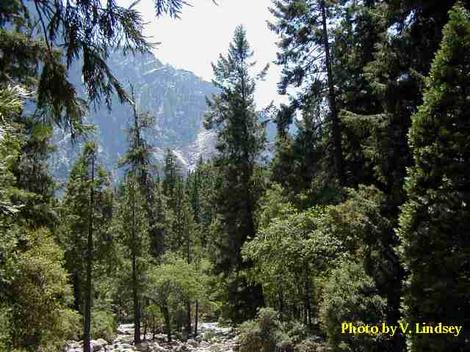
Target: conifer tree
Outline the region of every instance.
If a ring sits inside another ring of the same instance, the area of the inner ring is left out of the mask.
[[[141,342],[141,324],[142,302],[143,290],[145,282],[145,276],[149,260],[150,247],[148,218],[145,211],[146,201],[138,180],[134,173],[127,174],[121,186],[116,210],[115,223],[115,227],[117,231],[124,250],[124,256],[130,263],[130,274],[129,283],[131,287],[133,308],[134,332],[134,343],[137,344]]]
[[[127,245],[131,257],[132,273],[131,281],[133,294],[134,318],[134,341],[137,345],[142,340],[140,331],[141,325],[142,297],[142,276],[143,269],[139,263],[149,254],[148,241],[152,243],[152,252],[157,256],[161,255],[163,251],[162,239],[160,235],[162,234],[156,215],[156,190],[151,165],[152,146],[148,144],[144,134],[155,124],[153,116],[138,111],[137,102],[132,85],[131,94],[133,112],[132,123],[128,130],[129,147],[119,165],[126,167],[126,180],[124,194],[125,202],[124,209],[130,208],[130,217],[131,225],[126,227],[125,233],[128,238]],[[141,210],[145,213],[140,214]]]
[[[299,92],[294,98],[293,106],[301,108],[313,98],[326,98],[328,103],[328,111],[331,136],[330,140],[333,147],[331,153],[334,174],[341,185],[345,180],[344,164],[342,146],[341,128],[333,68],[333,60],[331,50],[331,42],[330,23],[335,6],[323,0],[275,0],[271,11],[275,18],[275,22],[270,24],[270,28],[280,37],[277,63],[283,67],[281,82],[279,84],[279,91],[285,95],[288,87],[300,87]]]
[[[66,307],[70,292],[70,288],[67,283],[67,274],[63,268],[63,252],[56,244],[52,235],[46,228],[40,228],[35,219],[24,218],[26,212],[19,211],[26,206],[23,202],[33,198],[34,194],[21,189],[14,174],[23,141],[19,124],[14,123],[15,117],[20,114],[25,93],[19,86],[0,88],[0,262],[0,323],[2,327],[0,334],[0,349],[5,351],[20,350],[56,350],[60,348],[64,340],[70,338],[72,331],[78,327],[78,316]]]
[[[296,188],[297,182],[297,178],[295,174],[295,157],[293,147],[293,139],[289,132],[289,127],[293,120],[294,112],[291,106],[282,104],[276,113],[274,119],[277,130],[274,153],[274,157],[271,164],[271,180],[283,187],[286,192],[291,192]]]
[[[145,209],[148,219],[150,228],[149,228],[152,245],[152,252],[157,259],[164,251],[164,239],[160,224],[162,220],[157,212],[159,208],[157,203],[161,201],[157,199],[160,195],[156,193],[157,189],[154,176],[153,162],[152,160],[153,146],[148,143],[148,135],[156,123],[153,116],[148,113],[143,113],[138,110],[138,103],[137,98],[134,93],[134,89],[131,84],[131,103],[133,111],[132,122],[128,130],[128,137],[129,147],[120,163],[121,166],[125,167],[127,172],[133,174],[137,179],[142,193],[146,198]]]
[[[216,190],[215,203],[219,227],[215,236],[216,255],[214,259],[216,270],[220,273],[224,273],[226,280],[227,294],[231,301],[227,313],[235,322],[254,316],[256,307],[261,303],[262,298],[258,288],[248,286],[241,272],[246,265],[242,261],[240,250],[247,237],[255,234],[254,212],[258,195],[255,179],[255,163],[263,148],[264,138],[264,130],[258,118],[253,101],[255,86],[255,80],[250,74],[252,52],[248,43],[244,27],[238,26],[226,57],[221,55],[217,63],[213,65],[215,86],[220,89],[220,93],[208,100],[209,111],[207,115],[206,126],[215,129],[218,135],[217,148],[219,153],[215,163],[221,181]]]
[[[377,165],[378,161],[375,153],[371,152],[383,135],[386,124],[382,112],[382,101],[375,91],[373,81],[367,71],[368,65],[373,61],[377,47],[381,45],[385,36],[385,21],[379,14],[383,9],[383,2],[375,0],[346,2],[339,8],[338,21],[335,29],[332,33],[333,38],[332,49],[333,66],[335,77],[335,82],[338,88],[337,102],[342,124],[344,161],[348,185],[355,186],[362,184],[374,184],[379,187],[383,188],[383,177],[378,170]]]
[[[91,336],[91,323],[92,299],[94,290],[93,279],[93,269],[105,259],[111,219],[112,195],[108,174],[97,161],[97,144],[89,141],[84,147],[81,155],[74,165],[71,172],[60,211],[60,224],[57,230],[59,240],[65,251],[66,267],[71,275],[74,292],[74,307],[84,315],[84,348],[89,351]]]
[[[117,94],[121,101],[127,101],[128,97],[120,82],[116,79],[107,65],[106,60],[113,49],[119,49],[125,52],[144,52],[149,50],[150,46],[142,32],[143,22],[140,14],[132,5],[128,8],[121,6],[114,2],[101,3],[100,1],[73,2],[14,0],[10,6],[1,6],[0,11],[0,47],[4,54],[0,60],[0,83],[14,79],[15,83],[37,85],[31,77],[39,76],[37,87],[37,108],[44,118],[53,120],[64,128],[69,127],[73,133],[79,129],[84,112],[84,105],[73,86],[67,79],[67,70],[79,57],[83,58],[82,75],[88,96],[91,101],[98,103],[104,98],[109,107],[113,94]],[[156,16],[167,13],[173,16],[178,16],[185,2],[180,0],[155,0]]]
[[[176,206],[175,201],[176,203],[177,198],[175,194],[176,190],[177,183],[181,181],[181,171],[178,164],[176,156],[171,149],[167,149],[165,156],[164,167],[164,177],[162,181],[162,186],[163,194],[166,196],[169,208],[175,210]]]
[[[409,179],[406,184],[408,199],[403,208],[400,218],[399,234],[402,241],[401,256],[408,275],[404,288],[405,318],[411,323],[425,323],[429,325],[463,323],[463,330],[470,329],[470,316],[468,280],[470,273],[468,257],[469,249],[470,213],[468,207],[470,200],[470,128],[468,114],[470,107],[468,92],[470,85],[470,12],[459,2],[449,13],[450,19],[443,32],[443,40],[433,62],[424,93],[423,103],[414,117],[408,140],[413,153],[415,164],[409,171]],[[468,343],[465,336],[413,334],[409,337],[412,351],[422,351],[465,350]]]
[[[411,166],[413,162],[407,139],[411,123],[411,117],[422,102],[424,83],[424,79],[429,73],[432,61],[442,39],[442,29],[448,20],[448,11],[457,0],[405,0],[401,1],[378,3],[373,15],[386,23],[379,23],[378,27],[382,28],[381,39],[376,45],[375,59],[365,67],[365,72],[373,87],[373,91],[382,106],[380,113],[384,125],[380,133],[373,136],[378,143],[374,156],[374,167],[380,174],[381,189],[386,190],[391,216],[397,219],[399,211],[398,207],[406,200],[403,185],[406,175],[406,168]],[[464,5],[469,10],[468,1]]]

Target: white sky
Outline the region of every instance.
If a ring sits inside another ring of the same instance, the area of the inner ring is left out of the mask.
[[[271,0],[217,0],[218,5],[214,4],[212,0],[187,0],[193,6],[185,6],[179,20],[166,17],[155,18],[154,0],[142,0],[137,6],[147,23],[145,33],[151,37],[149,41],[162,43],[153,51],[158,59],[175,67],[191,71],[205,80],[211,81],[212,75],[211,61],[216,63],[219,53],[226,54],[228,46],[232,39],[234,31],[237,25],[241,24],[245,27],[250,44],[255,53],[254,58],[260,70],[267,63],[271,64],[265,81],[258,84],[255,97],[258,109],[265,107],[272,101],[276,104],[287,99],[277,94],[277,85],[280,75],[280,68],[271,62],[276,58],[276,35],[267,26],[267,20],[273,18],[267,7],[271,5]],[[122,4],[130,3],[130,0],[122,0]]]

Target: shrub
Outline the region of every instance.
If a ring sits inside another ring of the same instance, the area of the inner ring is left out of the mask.
[[[308,339],[306,339],[295,346],[294,352],[327,352],[331,350],[323,343],[315,341]]]
[[[114,315],[110,312],[101,310],[97,310],[92,312],[91,329],[91,335],[93,339],[102,338],[109,342],[111,342],[114,338],[116,333],[117,325]]]
[[[288,352],[293,350],[291,341],[287,334],[283,331],[283,327],[279,320],[277,312],[271,308],[262,308],[259,311],[255,320],[243,323],[240,327],[239,348],[239,352]]]
[[[53,239],[50,233],[45,228],[28,233],[27,242],[25,240],[25,250],[18,256],[17,267],[18,271],[9,288],[14,301],[11,307],[10,334],[13,348],[19,350],[23,349],[29,351],[55,351],[60,348],[65,340],[73,338],[79,328],[79,315],[66,307],[71,295],[70,288],[67,283],[67,275],[62,266],[63,262],[63,253]]]
[[[381,351],[380,342],[382,336],[359,335],[341,334],[341,322],[352,322],[356,324],[365,323],[376,324],[381,321],[385,321],[385,313],[386,303],[384,299],[378,295],[375,285],[371,277],[366,274],[363,268],[360,264],[353,262],[345,262],[337,268],[333,270],[326,283],[323,294],[323,298],[320,309],[320,318],[322,326],[326,332],[329,344],[334,351],[365,351],[363,352]]]

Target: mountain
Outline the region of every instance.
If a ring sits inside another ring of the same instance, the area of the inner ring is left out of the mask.
[[[161,160],[167,148],[173,149],[183,167],[187,169],[192,168],[201,155],[206,158],[213,154],[215,138],[213,133],[205,130],[203,126],[204,114],[207,108],[206,97],[216,92],[215,87],[188,71],[176,69],[169,65],[164,65],[152,54],[140,54],[124,56],[116,51],[109,58],[108,65],[118,80],[127,88],[132,84],[134,88],[135,99],[139,110],[154,115],[156,121],[153,131],[146,136],[155,149],[154,153],[157,160]],[[95,109],[91,108],[86,118],[86,122],[95,124],[97,128],[95,135],[99,145],[101,160],[114,176],[118,176],[117,162],[127,148],[126,129],[132,118],[132,110],[128,104],[120,104],[116,97],[110,111],[104,106],[100,106]],[[72,164],[81,149],[82,142],[72,144],[69,136],[58,131],[54,138],[57,149],[50,161],[54,175],[65,181]],[[71,68],[69,76],[79,92],[84,96],[85,92],[81,81],[80,64]]]

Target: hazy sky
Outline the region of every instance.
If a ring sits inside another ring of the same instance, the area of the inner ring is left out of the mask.
[[[218,5],[214,4],[212,0],[191,0],[187,1],[193,6],[185,6],[180,19],[172,19],[168,17],[155,18],[152,0],[141,0],[137,7],[141,12],[148,23],[146,27],[146,35],[151,36],[151,41],[162,42],[155,48],[155,54],[158,59],[179,68],[188,70],[208,81],[212,78],[211,62],[217,61],[219,53],[226,53],[234,31],[235,27],[240,24],[244,25],[247,31],[248,39],[255,54],[254,58],[261,69],[267,63],[271,63],[266,80],[258,85],[256,96],[257,107],[261,108],[269,104],[273,99],[275,103],[286,100],[277,94],[277,83],[279,79],[280,69],[271,62],[275,59],[276,49],[276,35],[267,28],[267,20],[273,18],[268,9],[272,0],[217,0]],[[123,4],[131,1],[123,0]]]

